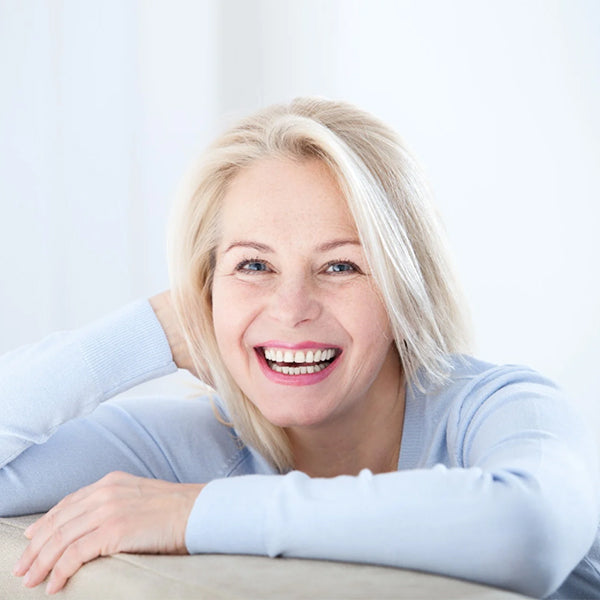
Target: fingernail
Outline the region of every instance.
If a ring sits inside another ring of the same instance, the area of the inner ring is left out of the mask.
[[[24,531],[24,536],[28,538],[29,540],[31,537],[31,532],[32,526],[28,526]]]
[[[32,578],[30,571],[28,571],[25,575],[23,579],[23,585],[25,586],[29,586]]]
[[[46,587],[46,591],[45,589],[46,594],[50,595],[55,593],[57,591],[56,589],[56,585],[53,581],[49,581]]]
[[[14,576],[20,576],[23,574],[21,573],[22,567],[20,559],[15,565],[12,572]]]

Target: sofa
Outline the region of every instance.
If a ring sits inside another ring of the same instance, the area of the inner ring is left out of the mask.
[[[459,580],[428,574],[384,567],[325,561],[229,555],[165,556],[130,554],[120,554],[97,559],[83,566],[55,598],[69,600],[171,600],[211,599],[220,600],[311,598],[316,599],[426,599],[430,598],[504,600],[525,598],[518,594]],[[12,568],[28,543],[22,532],[36,516],[0,518],[0,600],[33,600],[47,597],[43,584],[33,589],[23,587],[21,580],[12,575]]]

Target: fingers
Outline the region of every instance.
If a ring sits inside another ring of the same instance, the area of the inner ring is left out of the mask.
[[[64,540],[68,539],[63,524],[66,519],[65,513],[55,512],[51,514],[49,513],[34,523],[35,527],[31,526],[25,531],[25,535],[31,540],[25,551],[15,566],[13,572],[16,576],[21,576],[29,571],[34,561],[52,535],[60,543],[65,543]],[[60,516],[60,522],[56,519]]]
[[[63,549],[48,547],[44,548],[25,576],[24,583],[25,587],[34,587],[40,583],[50,574],[46,588],[46,593],[51,594],[55,593],[62,589],[72,575],[74,575],[81,566],[97,557],[106,554],[102,551],[101,540],[101,534],[97,529],[65,545]]]
[[[93,532],[102,522],[103,517],[108,511],[106,506],[109,499],[115,495],[115,487],[112,483],[120,480],[121,473],[114,473],[66,497],[33,524],[25,530],[25,534],[31,541],[14,568],[13,573],[18,576],[24,576],[24,586],[33,587],[42,582],[56,565],[62,564],[64,554],[68,558],[72,556],[72,552],[80,547],[79,538]],[[98,552],[94,553],[86,548],[85,558],[91,554],[91,558],[98,556]],[[73,545],[74,550],[65,551]],[[58,575],[56,581],[63,581]],[[56,587],[55,581],[51,587]]]
[[[46,593],[52,594],[62,589],[72,575],[84,564],[105,553],[100,550],[101,546],[100,535],[97,529],[69,545],[62,554],[52,569],[51,574],[46,587]]]
[[[171,554],[186,553],[185,540],[186,524],[196,498],[203,488],[204,484],[181,484],[142,478],[122,473],[112,473],[95,483],[68,496],[25,531],[31,541],[14,569],[15,575],[24,575],[24,584],[29,587],[37,586],[49,575],[47,590],[51,594],[63,587],[68,579],[85,563],[97,557],[122,552],[145,552]]]
[[[131,476],[125,473],[117,472],[112,472],[90,485],[84,487],[68,495],[60,501],[43,516],[27,528],[24,533],[27,538],[31,539],[38,534],[39,530],[43,528],[52,528],[60,523],[54,521],[59,514],[61,522],[76,515],[76,511],[64,512],[68,507],[78,506],[83,501],[95,493],[98,489],[113,485]],[[81,512],[83,508],[78,509]]]
[[[13,573],[18,576],[22,576],[29,571],[33,562],[51,538],[54,538],[54,545],[58,547],[64,546],[78,537],[74,525],[82,526],[82,522],[75,520],[93,507],[88,506],[83,502],[92,495],[97,483],[79,490],[63,499],[43,516],[25,530],[24,534],[31,542],[15,566]]]
[[[25,574],[24,583],[27,587],[34,587],[43,581],[52,570],[53,574],[51,580],[61,582],[60,587],[64,586],[64,581],[78,569],[82,564],[99,555],[102,551],[102,547],[92,550],[89,544],[96,539],[97,529],[101,523],[101,518],[98,511],[93,511],[73,518],[60,525],[42,530],[32,540],[18,564],[19,572],[14,574]],[[75,565],[73,570],[68,569],[70,565]]]

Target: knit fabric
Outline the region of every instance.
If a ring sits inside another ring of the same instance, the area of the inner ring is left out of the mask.
[[[468,357],[453,357],[454,371],[444,387],[408,388],[398,472],[377,474],[364,469],[359,475],[320,479],[296,471],[279,475],[257,452],[241,443],[234,431],[215,418],[211,397],[114,397],[119,392],[176,370],[165,335],[147,301],[139,301],[83,329],[58,334],[0,357],[0,515],[7,516],[46,511],[67,494],[115,470],[177,482],[210,482],[198,497],[187,524],[186,543],[190,553],[228,553],[315,558],[380,564],[435,572],[519,591],[536,597],[567,598],[600,597],[599,487],[594,443],[576,413],[553,383],[526,367],[490,365]]]

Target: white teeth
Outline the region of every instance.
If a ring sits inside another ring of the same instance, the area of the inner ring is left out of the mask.
[[[302,351],[284,350],[273,348],[263,348],[264,355],[267,360],[271,369],[277,372],[287,375],[296,375],[317,373],[324,369],[328,366],[328,362],[336,356],[337,352],[334,348]],[[291,366],[295,364],[300,366]],[[280,363],[288,363],[283,365]]]
[[[310,374],[317,373],[324,369],[327,365],[322,364],[306,365],[308,366],[297,367],[281,366],[275,363],[269,366],[270,368],[275,371],[282,374],[291,375]]]
[[[265,359],[279,363],[291,363],[301,364],[318,363],[333,359],[336,354],[336,350],[332,348],[315,350],[302,351],[284,350],[272,348],[263,348]]]

